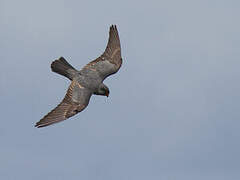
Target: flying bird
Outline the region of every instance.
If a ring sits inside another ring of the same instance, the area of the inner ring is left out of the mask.
[[[96,95],[109,96],[109,89],[103,82],[107,77],[117,72],[120,68],[122,64],[121,49],[119,36],[118,31],[116,25],[111,25],[109,32],[109,37],[108,41],[107,46],[104,52],[101,56],[87,64],[82,69],[78,71],[73,67],[62,57],[52,62],[51,67],[52,71],[64,76],[68,78],[71,82],[66,94],[62,101],[59,105],[40,120],[35,126],[39,128],[51,125],[62,121],[67,119],[84,110],[88,105],[90,98],[93,94]]]

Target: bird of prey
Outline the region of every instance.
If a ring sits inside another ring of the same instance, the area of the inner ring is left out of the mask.
[[[71,82],[66,94],[61,103],[54,109],[45,116],[38,122],[36,123],[35,127],[41,128],[67,119],[71,117],[85,109],[89,103],[90,97],[94,94],[96,95],[109,96],[109,88],[103,83],[104,79],[111,75],[115,73],[120,69],[122,62],[121,52],[120,41],[116,25],[111,25],[109,32],[109,37],[107,46],[103,54],[99,57],[86,65],[79,71],[73,67],[62,57],[52,62],[51,67],[52,71],[64,76],[68,78]]]

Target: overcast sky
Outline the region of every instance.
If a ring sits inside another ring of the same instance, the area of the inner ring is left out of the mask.
[[[36,1],[30,0],[0,0],[0,103],[1,111],[0,142],[0,179],[11,180],[116,180],[240,180],[240,141],[240,112],[239,108],[240,76],[240,0],[167,0],[131,1],[125,0],[117,1],[103,0],[99,1],[47,0]],[[61,56],[65,57],[77,70],[97,57],[104,51],[107,41],[110,24],[116,24],[118,28],[122,47],[123,65],[118,73],[105,80],[110,89],[110,97],[92,96],[88,107],[82,112],[68,120],[53,126],[37,129],[33,125],[59,103],[64,96],[70,80],[50,71],[50,65],[53,60]]]

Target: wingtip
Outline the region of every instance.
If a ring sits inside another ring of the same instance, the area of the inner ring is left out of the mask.
[[[37,123],[36,123],[34,127],[39,128],[41,128],[46,126],[48,125]]]
[[[36,123],[35,123],[34,127],[39,128],[39,122],[38,122]]]
[[[113,32],[114,33],[118,33],[117,26],[117,25],[112,24],[110,27],[109,33]]]
[[[59,60],[64,60],[66,59],[62,56],[57,59]]]
[[[110,27],[110,29],[117,29],[117,25],[116,24],[112,24]]]
[[[41,120],[35,123],[34,127],[39,128],[44,127],[45,124],[41,122],[42,118]]]

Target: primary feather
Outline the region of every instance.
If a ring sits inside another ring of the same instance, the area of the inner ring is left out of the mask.
[[[35,126],[39,128],[47,126],[56,123],[60,122],[69,118],[80,112],[86,108],[89,102],[90,98],[92,94],[108,96],[109,90],[107,86],[103,84],[103,80],[109,76],[115,73],[120,69],[122,62],[120,41],[116,25],[111,25],[109,32],[109,37],[106,49],[102,55],[93,61],[92,61],[85,66],[79,72],[73,67],[62,57],[52,62],[51,67],[52,71],[62,75],[66,77],[72,81],[63,100],[59,105],[40,120]]]

